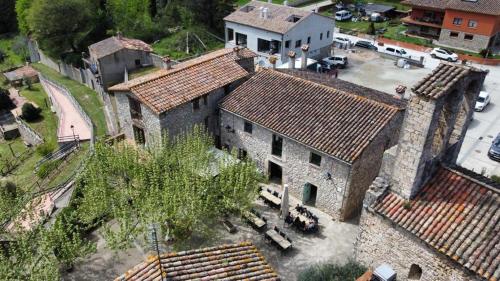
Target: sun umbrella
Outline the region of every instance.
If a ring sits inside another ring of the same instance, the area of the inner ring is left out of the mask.
[[[281,211],[281,215],[285,220],[289,213],[289,199],[288,190],[288,186],[286,183],[284,186],[283,196],[282,194]]]

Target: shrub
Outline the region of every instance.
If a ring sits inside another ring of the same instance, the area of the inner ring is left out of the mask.
[[[491,177],[491,181],[492,180],[495,182],[500,184],[500,176],[496,175],[492,175]]]
[[[314,265],[303,271],[299,274],[298,281],[354,281],[368,270],[365,267],[354,261],[349,261],[343,266],[328,263],[322,264]]]
[[[367,34],[371,35],[375,35],[376,32],[374,22],[371,22],[367,29]]]
[[[484,49],[480,50],[479,54],[480,52],[480,54],[483,58],[487,58],[489,54],[489,50],[487,49]]]
[[[10,110],[14,108],[15,106],[10,97],[7,90],[0,88],[0,110]]]
[[[58,168],[58,167],[62,162],[62,160],[52,160],[54,161],[49,161],[45,163],[44,163],[39,167],[37,173],[36,171],[37,176],[41,179],[43,179],[49,176],[51,173],[52,172]]]
[[[36,149],[36,151],[39,155],[43,157],[47,156],[47,155],[55,150],[55,148],[53,144],[47,143],[46,143],[39,145]]]
[[[40,114],[42,110],[40,108],[36,108],[33,104],[29,103],[25,103],[22,107],[22,118],[29,122],[35,121],[39,119],[41,116]]]

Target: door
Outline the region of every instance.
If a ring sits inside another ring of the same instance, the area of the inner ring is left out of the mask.
[[[269,180],[274,183],[279,184],[283,183],[282,182],[282,167],[279,165],[273,162],[269,161],[269,168],[268,166],[269,174]]]
[[[302,201],[303,205],[315,206],[317,194],[317,186],[314,185],[309,183],[307,183],[304,185],[303,194],[303,199]]]

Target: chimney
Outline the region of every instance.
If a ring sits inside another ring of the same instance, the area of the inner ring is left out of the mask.
[[[268,12],[269,14],[269,10],[266,6],[266,8],[263,8],[263,17],[264,19],[268,19],[269,17]]]
[[[129,77],[127,68],[125,66],[124,73],[124,82],[128,82],[129,81]]]
[[[288,2],[289,1],[285,0],[283,3],[284,6],[288,6]]]
[[[260,18],[264,18],[264,7],[260,6],[262,7],[259,7],[259,16]]]
[[[169,56],[166,56],[162,58],[163,66],[163,68],[168,70],[171,69],[172,65],[172,64],[171,60]]]
[[[290,57],[289,64],[289,69],[294,69],[295,67],[295,61],[296,53],[293,51],[289,51],[288,53],[289,59]]]
[[[121,40],[123,37],[121,32],[119,31],[117,31],[116,36],[117,38]]]
[[[271,56],[269,57],[269,61],[271,64],[273,69],[277,69],[276,68],[277,57],[275,56]]]
[[[268,0],[268,3],[272,3],[272,0]]]
[[[309,46],[308,44],[303,44],[301,48],[302,52],[301,63],[301,69],[306,69],[307,65],[307,58],[308,54]]]
[[[235,46],[233,49],[233,51],[236,55],[239,59],[240,57],[240,51],[243,49],[239,46]]]

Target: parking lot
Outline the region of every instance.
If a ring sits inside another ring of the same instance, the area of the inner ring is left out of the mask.
[[[395,59],[377,52],[356,48],[354,53],[345,50],[335,49],[335,55],[346,55],[350,61],[348,67],[339,71],[339,78],[344,80],[389,93],[395,94],[396,85],[405,85],[407,89],[405,97],[408,97],[412,85],[413,85],[429,73],[439,64],[440,60],[434,59],[425,53],[410,50],[411,56],[424,56],[424,68],[417,68],[403,69],[395,66]],[[493,66],[474,65],[478,67],[489,70],[483,89],[491,95],[491,103],[481,112],[475,112],[464,141],[457,163],[462,166],[488,176],[495,175],[500,175],[500,163],[489,159],[487,153],[493,139],[500,131],[500,67]],[[353,43],[356,40],[351,37]]]

